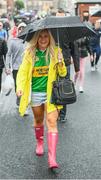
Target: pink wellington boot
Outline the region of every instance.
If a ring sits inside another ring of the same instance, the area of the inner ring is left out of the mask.
[[[38,127],[35,127],[35,133],[37,141],[36,150],[36,155],[41,156],[44,154],[44,149],[43,148],[44,142],[43,138],[44,132],[44,127],[42,126]]]
[[[58,168],[59,167],[56,161],[56,148],[58,140],[58,132],[53,133],[55,132],[48,132],[48,160],[49,168]]]

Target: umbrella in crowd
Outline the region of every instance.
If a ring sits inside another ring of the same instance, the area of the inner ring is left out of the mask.
[[[94,17],[101,17],[101,10],[99,10],[97,11],[91,15]]]
[[[51,32],[57,44],[58,42],[59,44],[59,39],[61,42],[61,38],[63,39],[67,38],[69,42],[71,42],[80,38],[87,36],[92,36],[96,34],[94,30],[86,24],[82,22],[78,16],[64,17],[49,16],[42,19],[36,20],[33,22],[27,25],[27,26],[24,30],[19,36],[19,38],[23,39],[25,41],[30,41],[30,40],[35,32],[39,30],[45,29],[49,29]]]

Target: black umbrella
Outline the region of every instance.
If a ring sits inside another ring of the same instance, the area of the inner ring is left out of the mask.
[[[49,16],[51,17],[46,17],[42,19],[38,20],[36,20],[28,25],[24,30],[19,36],[19,38],[26,40],[24,41],[29,41],[32,37],[34,33],[35,32],[39,30],[45,29],[49,29],[51,32],[56,42],[58,43],[59,39],[61,42],[61,38],[67,38],[69,42],[76,40],[85,36],[91,36],[95,34],[94,30],[92,29],[87,25],[82,22],[78,16],[67,17],[63,17]]]
[[[101,10],[99,10],[97,11],[91,15],[94,17],[101,17]]]

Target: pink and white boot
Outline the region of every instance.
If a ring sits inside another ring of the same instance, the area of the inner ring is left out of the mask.
[[[47,137],[48,141],[48,160],[49,168],[58,168],[59,167],[56,161],[56,148],[58,140],[58,132],[53,133],[55,132],[48,132],[48,139]]]
[[[43,145],[44,147],[44,142],[43,138],[44,134],[44,126],[39,126],[41,127],[35,127],[35,133],[37,142],[36,149],[36,155],[41,156],[44,154],[44,149]]]

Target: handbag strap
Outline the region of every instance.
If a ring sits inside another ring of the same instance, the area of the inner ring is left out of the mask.
[[[59,76],[57,64],[56,65],[56,80],[60,81],[59,80],[60,76]],[[55,105],[56,109],[58,113],[58,117],[59,117],[60,111],[61,110],[59,110],[57,105]]]
[[[56,69],[56,80],[59,80],[59,76],[60,78],[58,71],[58,66],[57,68],[58,63],[55,65]]]

